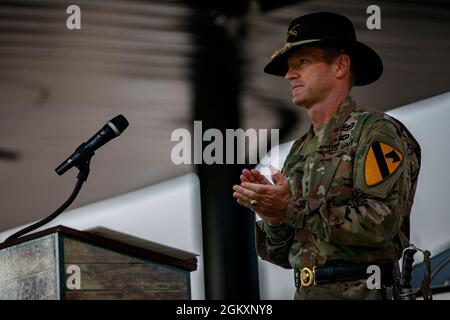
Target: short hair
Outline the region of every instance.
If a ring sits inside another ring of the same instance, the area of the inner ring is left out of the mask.
[[[326,64],[331,64],[336,57],[343,53],[347,54],[350,58],[350,62],[352,60],[350,55],[343,49],[336,46],[334,46],[325,44],[323,45],[318,45],[317,47],[321,49],[322,49],[322,57],[324,60]],[[354,70],[354,66],[350,63],[350,79],[349,88],[352,88],[354,84],[355,78]]]

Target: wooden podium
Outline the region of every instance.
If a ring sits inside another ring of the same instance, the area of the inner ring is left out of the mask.
[[[98,228],[83,232],[62,226],[57,226],[0,245],[0,300],[31,299],[190,299],[190,272],[197,269],[197,259],[195,254],[169,247],[103,228]]]

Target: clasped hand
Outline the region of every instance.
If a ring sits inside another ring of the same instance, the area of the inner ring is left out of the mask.
[[[261,174],[258,170],[254,169],[250,170],[244,169],[240,177],[241,183],[242,184],[233,186],[234,193],[233,194],[239,204],[255,211],[262,219],[271,224],[278,224],[282,222],[285,210],[291,198],[288,182],[281,172],[270,166],[273,184]]]

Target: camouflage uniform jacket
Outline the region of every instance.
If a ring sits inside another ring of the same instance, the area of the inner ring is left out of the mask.
[[[298,268],[320,266],[334,260],[350,262],[375,262],[381,260],[398,260],[403,249],[409,242],[409,216],[413,201],[420,165],[420,148],[417,142],[400,122],[381,112],[366,111],[357,106],[352,98],[348,97],[339,107],[336,113],[317,136],[312,127],[304,136],[294,142],[282,170],[289,183],[292,196],[281,225],[273,226],[259,220],[256,230],[257,253],[261,258],[285,268]],[[368,292],[361,282],[351,282],[297,289],[295,298],[379,298],[374,292]]]

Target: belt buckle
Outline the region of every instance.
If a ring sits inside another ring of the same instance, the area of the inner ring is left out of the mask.
[[[305,267],[300,270],[300,277],[301,287],[303,288],[307,288],[313,285],[316,285],[315,280],[315,267],[316,269],[315,265],[312,269]]]

